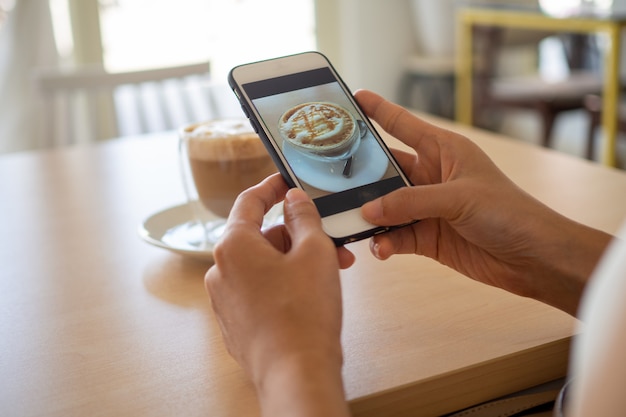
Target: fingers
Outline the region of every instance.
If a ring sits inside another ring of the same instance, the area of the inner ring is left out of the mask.
[[[384,226],[392,226],[429,218],[442,218],[452,221],[460,215],[459,203],[468,200],[461,195],[470,191],[463,188],[463,180],[449,183],[409,187],[405,187],[390,193],[378,199],[367,203],[362,206],[361,213],[364,219],[373,224]]]
[[[285,224],[291,238],[294,247],[300,242],[308,238],[318,236],[326,236],[323,230],[320,215],[311,199],[303,190],[297,189],[292,189],[286,194],[284,205],[284,210]]]
[[[353,253],[346,248],[342,246],[342,247],[337,248],[337,253],[338,257],[339,265],[341,269],[346,269],[350,267],[354,264],[355,260],[355,257]]]
[[[288,189],[287,185],[280,174],[273,174],[257,185],[248,189],[241,193],[235,202],[230,214],[228,222],[229,226],[245,224],[253,227],[258,231],[263,223],[263,217],[272,206],[278,202],[282,201]]]
[[[246,239],[250,243],[255,236],[262,237],[264,241],[281,253],[287,253],[296,245],[306,245],[309,240],[314,239],[322,245],[335,249],[330,239],[322,229],[321,219],[317,210],[311,199],[302,190],[296,189],[289,190],[287,185],[279,174],[274,174],[256,186],[244,191],[238,198],[234,205],[228,220],[227,229],[221,243],[216,246],[214,253],[216,258],[223,253],[243,249],[237,242],[242,239]],[[284,210],[285,224],[272,227],[260,233],[263,217],[272,206],[284,199]],[[348,250],[344,248],[336,249],[339,267],[343,269],[350,267],[354,262],[354,255]]]
[[[317,250],[309,246],[313,244],[318,244],[327,247],[319,250],[327,250],[331,248],[335,249],[337,253],[337,260],[341,269],[347,269],[354,263],[355,259],[354,255],[347,249],[343,247],[335,248],[331,240],[323,230],[321,219],[317,210],[311,199],[307,196],[305,192],[299,189],[291,189],[287,194],[284,205],[285,221],[285,227],[288,231],[287,235],[290,236],[291,246],[294,247],[307,245],[307,252]],[[313,240],[318,243],[312,243]]]
[[[440,129],[418,118],[402,107],[386,100],[380,96],[372,92],[365,90],[360,90],[355,93],[355,97],[359,104],[368,116],[375,121],[387,132],[419,152],[423,140],[430,137]]]
[[[238,196],[229,215],[223,236],[215,246],[213,252],[215,262],[223,267],[229,267],[232,263],[235,267],[236,262],[232,262],[233,259],[237,260],[247,252],[252,244],[258,250],[265,250],[271,247],[261,233],[264,216],[275,203],[281,202],[289,188],[279,174],[273,174],[257,185],[246,190]],[[240,243],[247,242],[246,246]]]
[[[406,227],[394,230],[390,232],[377,235],[371,238],[370,243],[370,252],[377,258],[381,260],[385,260],[396,254],[416,254],[429,256],[435,258],[439,249],[432,237],[439,234],[438,228],[439,222],[435,219],[427,219]]]
[[[284,253],[288,252],[291,248],[291,241],[288,233],[284,224],[278,224],[266,229],[262,233],[266,240],[275,248],[281,252]]]
[[[284,224],[279,224],[264,231],[263,234],[267,240],[271,243],[273,247],[283,253],[287,253],[291,248],[291,240]],[[346,269],[352,266],[355,261],[355,257],[353,253],[343,246],[336,248],[340,269]]]

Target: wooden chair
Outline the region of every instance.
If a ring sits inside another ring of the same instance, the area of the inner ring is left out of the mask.
[[[595,134],[597,128],[601,125],[602,113],[602,99],[600,95],[590,94],[584,98],[584,107],[589,117],[589,124],[587,133],[586,144],[585,157],[590,160],[594,160]],[[618,108],[617,128],[618,132],[626,133],[626,104],[621,103]]]
[[[550,147],[553,128],[557,117],[563,112],[583,108],[585,97],[590,94],[599,94],[602,90],[602,78],[596,71],[584,69],[586,42],[586,38],[581,35],[570,35],[566,39],[573,40],[569,49],[568,62],[570,73],[566,78],[555,81],[543,79],[539,74],[505,77],[496,74],[496,62],[502,46],[503,29],[495,27],[486,26],[475,28],[476,43],[483,46],[479,54],[480,61],[475,72],[474,87],[474,109],[481,109],[475,111],[475,124],[484,127],[489,124],[485,119],[494,109],[511,108],[534,110],[541,119],[541,145]]]
[[[43,145],[49,147],[110,138],[129,134],[146,133],[176,129],[182,124],[211,117],[216,113],[217,104],[213,95],[209,94],[210,79],[208,62],[167,68],[111,73],[100,67],[86,67],[69,71],[63,70],[36,69],[33,74],[34,87],[41,95],[45,116]]]

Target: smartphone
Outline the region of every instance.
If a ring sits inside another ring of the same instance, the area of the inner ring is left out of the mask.
[[[350,91],[326,57],[319,52],[307,52],[238,66],[229,71],[228,81],[252,125],[261,138],[279,170],[289,186],[303,189],[313,200],[321,216],[324,230],[338,246],[387,231],[391,228],[376,226],[365,221],[360,214],[360,207],[365,203],[399,188],[411,185],[380,136],[354,99]]]

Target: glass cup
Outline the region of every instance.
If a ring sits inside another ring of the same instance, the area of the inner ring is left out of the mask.
[[[254,132],[246,119],[219,119],[183,126],[179,132],[179,151],[183,185],[188,202],[193,211],[194,220],[187,227],[187,243],[199,249],[210,249],[221,237],[227,218],[237,196],[246,189],[255,185],[277,170],[271,158],[258,135]],[[283,211],[276,206],[265,218],[267,223],[275,223]]]

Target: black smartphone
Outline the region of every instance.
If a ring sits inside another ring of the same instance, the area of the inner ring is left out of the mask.
[[[380,136],[354,99],[350,91],[326,57],[317,51],[298,54],[237,66],[230,71],[228,78],[231,87],[239,100],[246,115],[263,141],[279,170],[289,185],[303,189],[313,200],[321,216],[325,232],[339,245],[366,238],[391,229],[370,224],[361,217],[360,208],[363,204],[399,188],[411,185]]]

